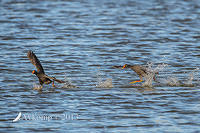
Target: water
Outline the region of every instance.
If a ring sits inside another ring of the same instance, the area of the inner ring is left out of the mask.
[[[199,22],[200,6],[199,1],[170,0],[166,1],[154,0],[143,1],[129,0],[120,0],[116,1],[112,0],[97,0],[55,1],[45,0],[41,1],[7,0],[0,0],[0,7],[0,79],[1,83],[0,88],[0,132],[86,132],[149,132],[199,132],[200,120],[200,97],[199,86],[200,47],[199,42],[200,38],[199,34],[200,20]],[[32,89],[38,85],[38,78],[30,72],[35,69],[26,56],[27,50],[33,50],[41,61],[46,73],[59,79],[64,80],[74,86],[63,85],[56,83],[56,88],[51,87],[51,85],[45,85],[42,91]],[[123,65],[126,64],[140,64],[149,67],[152,71],[156,70],[160,72],[157,78],[158,82],[151,81],[152,79],[132,85],[129,82],[140,79],[137,75],[129,69],[124,70],[111,68],[115,65]],[[13,121],[21,111],[20,121],[13,122]],[[98,77],[98,72],[103,73]]]

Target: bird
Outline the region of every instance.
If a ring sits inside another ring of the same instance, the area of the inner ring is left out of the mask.
[[[43,84],[48,84],[52,83],[52,86],[55,87],[54,81],[58,82],[59,83],[65,83],[64,81],[57,79],[54,77],[49,76],[45,74],[44,70],[39,60],[36,55],[35,55],[33,51],[29,50],[27,53],[27,56],[33,65],[36,67],[37,71],[35,70],[32,71],[32,74],[34,74],[38,77],[40,85],[41,85],[41,86],[40,90],[41,89],[43,88]]]
[[[141,80],[138,80],[130,82],[131,83],[133,84],[137,82],[142,82],[143,81],[143,77],[148,77],[146,76],[150,73],[153,73],[145,67],[141,65],[132,65],[126,64],[122,66],[114,66],[114,68],[119,68],[123,69],[128,68],[132,69],[135,73],[136,72],[140,79]],[[156,81],[156,74],[158,74],[158,72],[155,72],[154,78],[153,76],[154,81]]]

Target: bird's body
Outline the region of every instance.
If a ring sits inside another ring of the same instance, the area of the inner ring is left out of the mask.
[[[45,84],[49,84],[53,82],[48,78],[46,77],[47,76],[39,73],[36,74],[36,75],[38,78],[41,85]]]
[[[129,65],[131,66],[127,65],[126,67],[131,69],[137,73],[140,77],[146,77],[147,73],[147,71],[148,71],[146,67],[139,65],[131,65],[133,66]]]
[[[32,74],[35,74],[38,78],[41,86],[42,88],[43,84],[48,84],[52,83],[52,86],[56,86],[54,85],[54,81],[55,81],[59,83],[64,83],[64,81],[59,80],[54,77],[51,77],[45,74],[44,70],[39,60],[36,56],[32,51],[28,51],[27,56],[33,65],[36,67],[37,71],[35,70],[32,71]]]

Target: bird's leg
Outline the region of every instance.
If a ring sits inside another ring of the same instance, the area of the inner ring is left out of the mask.
[[[54,81],[53,79],[52,86],[55,87]]]
[[[137,80],[135,81],[129,82],[133,84],[137,82],[142,82],[144,80]]]
[[[132,84],[136,83],[137,82],[142,82],[143,81],[142,76],[140,76],[140,80],[138,80],[130,82]]]

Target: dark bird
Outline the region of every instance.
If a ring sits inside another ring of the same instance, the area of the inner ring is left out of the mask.
[[[146,77],[149,73],[153,73],[146,68],[146,67],[139,65],[130,65],[126,64],[123,66],[114,66],[114,68],[121,68],[122,69],[129,68],[136,72],[140,79],[141,80],[138,80],[130,82],[131,83],[142,82],[143,81],[143,77]],[[155,82],[156,80],[156,76],[155,74],[153,78],[154,80]],[[157,74],[158,74],[158,72],[154,73]]]
[[[28,51],[27,56],[33,65],[36,67],[37,71],[35,70],[32,71],[32,74],[35,74],[38,78],[42,89],[44,83],[47,84],[53,83],[52,84],[52,86],[55,87],[54,82],[55,81],[59,83],[65,83],[64,81],[56,79],[55,77],[51,77],[45,74],[44,70],[39,60],[36,56],[32,51]]]

